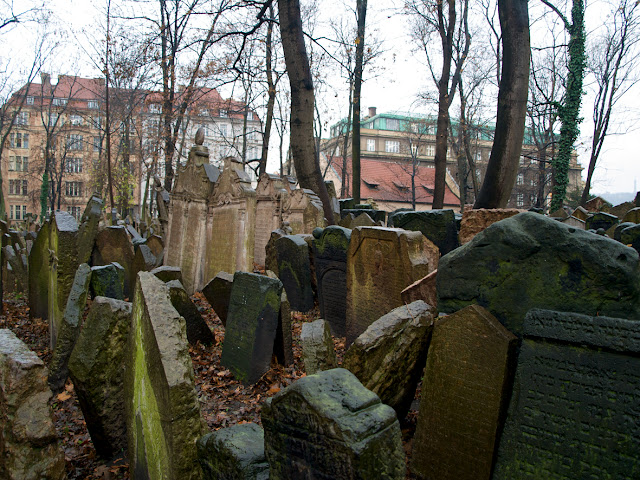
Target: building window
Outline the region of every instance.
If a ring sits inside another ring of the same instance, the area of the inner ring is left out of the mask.
[[[82,182],[65,182],[65,195],[69,197],[78,197],[82,196]]]
[[[521,173],[517,175],[517,180],[516,184],[519,185],[523,185],[524,183],[524,175]]]
[[[67,159],[66,166],[66,172],[69,173],[82,173],[83,165],[83,159],[80,157],[72,157]]]
[[[474,160],[477,162],[482,162],[482,151],[480,150],[476,150],[474,156]]]
[[[68,150],[75,151],[81,151],[82,149],[83,136],[78,134],[71,134],[67,136],[67,142],[66,146]]]
[[[68,206],[67,209],[68,213],[75,217],[77,219],[76,220],[80,221],[83,211],[82,213],[81,207],[77,206]]]
[[[27,96],[26,99],[26,104],[29,105],[33,105],[34,103],[34,97],[32,96]]]
[[[524,194],[520,193],[518,193],[516,199],[516,203],[517,207],[523,207],[524,205]]]
[[[247,114],[247,120],[252,121],[254,118],[253,112],[252,111],[248,111]]]
[[[521,166],[525,165],[525,158],[524,156],[520,156],[519,161],[519,165]]]
[[[418,154],[418,145],[410,145],[411,154],[412,158],[417,158]]]
[[[228,116],[228,111],[225,109],[220,109],[219,112],[219,116],[225,118],[229,117]]]
[[[92,139],[93,151],[96,152],[100,152],[101,148],[101,138],[98,136],[93,136]]]
[[[10,148],[29,148],[29,134],[16,132],[10,134]]]
[[[158,114],[162,113],[162,106],[159,104],[150,104],[149,107],[149,112],[152,113]]]
[[[52,105],[57,106],[63,106],[67,105],[68,100],[65,98],[54,98],[52,102]]]
[[[224,139],[227,135],[227,125],[225,124],[221,124],[222,125],[219,125],[220,134]]]
[[[336,145],[335,150],[335,156],[340,156],[340,146],[338,145]]]
[[[10,219],[15,220],[19,220],[26,219],[27,212],[27,208],[26,205],[11,205],[10,208]]]
[[[73,125],[77,126],[82,125],[82,118],[80,115],[76,115],[74,114],[69,116],[71,125]]]
[[[385,151],[388,153],[399,153],[399,141],[396,141],[388,140],[386,141],[385,142]]]
[[[399,129],[399,120],[397,119],[387,119],[386,121],[387,129],[390,130],[398,131]]]
[[[58,114],[56,113],[50,113],[49,116],[49,125],[51,126],[55,126],[58,120]]]
[[[28,193],[28,185],[27,180],[9,180],[9,195],[17,195],[26,196]]]
[[[410,126],[411,128],[411,132],[415,134],[417,134],[419,132],[419,128],[418,124],[414,123],[413,122]]]
[[[95,100],[89,100],[87,103],[89,109],[98,109],[99,107],[99,102]]]
[[[21,111],[15,116],[13,124],[15,125],[19,125],[24,126],[28,125],[29,116],[28,112]]]
[[[367,151],[374,152],[375,150],[375,139],[367,139],[367,142],[366,147]]]
[[[425,152],[426,156],[430,157],[434,157],[435,155],[435,145],[431,144],[425,146]]]
[[[28,156],[9,156],[9,171],[26,172],[28,171]]]

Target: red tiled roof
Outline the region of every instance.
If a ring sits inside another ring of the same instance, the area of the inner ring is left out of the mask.
[[[361,199],[371,198],[377,201],[400,202],[411,202],[412,193],[411,188],[412,164],[365,158],[361,158]],[[418,166],[415,178],[416,203],[433,204],[433,193],[435,181],[435,168],[424,166]],[[445,190],[444,205],[459,206],[459,199],[447,185]],[[333,157],[332,166],[340,178],[341,175],[341,166],[342,157]],[[348,157],[347,166],[348,174],[351,175],[351,158]]]

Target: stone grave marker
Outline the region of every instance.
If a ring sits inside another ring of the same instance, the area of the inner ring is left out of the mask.
[[[521,210],[515,209],[466,209],[463,213],[459,235],[460,244],[465,244],[470,241],[473,237],[494,223],[499,221],[521,213]]]
[[[78,263],[88,263],[91,257],[95,242],[96,237],[98,233],[99,224],[104,204],[103,200],[96,195],[92,195],[87,204],[80,224],[78,228]]]
[[[399,419],[404,419],[408,412],[425,365],[430,336],[436,312],[434,308],[423,301],[418,301],[398,307],[372,323],[354,342],[345,353],[342,366],[350,371],[361,381],[364,386],[379,396],[381,401],[395,409]]]
[[[189,343],[193,345],[199,342],[205,345],[210,345],[215,342],[215,337],[204,320],[179,280],[172,280],[166,283],[169,288],[171,301],[177,312],[185,319],[186,325],[186,334]]]
[[[49,298],[50,252],[50,222],[45,222],[41,227],[35,240],[28,259],[29,269],[29,314],[30,318],[41,318],[46,320],[48,318]]]
[[[300,339],[302,350],[302,355],[306,374],[311,375],[321,371],[332,369],[337,366],[337,361],[333,341],[328,323],[324,319],[319,319],[312,322],[302,324]]]
[[[147,238],[146,244],[151,250],[156,259],[162,258],[164,249],[164,245],[161,237],[157,235],[152,235]],[[161,265],[156,264],[157,267]]]
[[[157,260],[149,246],[145,244],[136,244],[134,247],[134,257],[132,262],[131,273],[129,284],[135,289],[135,282],[137,278],[137,273],[140,271],[150,271],[155,268]]]
[[[371,207],[371,205],[365,204],[359,204],[350,209],[342,209],[341,216],[344,217],[350,214],[354,214],[354,219],[356,219],[362,214],[367,214],[372,221],[376,223],[379,222],[386,223],[386,212],[382,210],[376,210]]]
[[[405,464],[399,424],[394,411],[389,406],[382,404],[377,396],[362,386],[355,376],[344,369],[332,369],[301,378],[265,402],[261,414],[265,438],[265,453],[270,466],[270,480],[303,478],[348,479],[405,479]]]
[[[277,260],[277,255],[275,247],[275,242],[280,238],[288,234],[287,231],[291,229],[276,229],[271,232],[268,242],[265,247],[265,269],[274,272],[277,276],[279,272]]]
[[[433,307],[437,309],[437,296],[436,283],[437,269],[430,273],[430,274],[407,287],[401,292],[401,296],[404,303],[407,304],[417,300],[422,300]]]
[[[254,262],[259,265],[265,265],[265,248],[269,240],[271,232],[280,227],[282,220],[282,206],[288,194],[284,184],[284,180],[277,175],[264,173],[260,177],[256,189],[256,217],[254,249]]]
[[[225,272],[220,272],[203,288],[202,292],[209,303],[222,322],[223,326],[226,326],[229,304],[233,282],[233,274]]]
[[[196,442],[205,432],[205,425],[200,414],[198,398],[195,388],[193,367],[188,351],[185,322],[171,304],[168,286],[149,272],[140,272],[136,284],[127,350],[125,356],[125,402],[129,463],[132,478],[198,480],[203,477],[198,464]]]
[[[363,212],[355,217],[351,222],[348,228],[365,227],[375,226],[376,222],[365,212]]]
[[[615,216],[608,213],[602,212],[597,212],[587,217],[585,221],[585,229],[588,230],[590,229],[597,230],[600,228],[607,230],[618,223],[619,223],[619,219]]]
[[[125,272],[124,281],[124,292],[125,298],[130,298],[133,293],[131,286],[131,274],[134,255],[134,249],[130,238],[124,226],[110,226],[100,231],[96,238],[96,247],[94,250],[92,258],[94,266],[101,265],[107,265],[113,262],[117,262],[123,267]]]
[[[335,186],[334,182],[331,180],[325,180],[324,182],[327,189],[327,192],[330,200],[331,208],[333,212],[334,216],[334,221],[338,221],[340,218],[340,206]]]
[[[245,384],[254,384],[269,369],[271,360],[278,322],[278,315],[283,287],[279,280],[256,274],[237,271],[234,276],[221,359],[221,364],[230,370],[236,379]]]
[[[127,443],[124,388],[124,368],[125,354],[131,319],[132,304],[124,301],[105,297],[96,297],[91,305],[90,310],[68,362],[69,372],[93,443],[99,456],[106,459],[111,459],[126,449]]]
[[[347,300],[346,323],[346,346],[350,345],[370,324],[394,308],[403,304],[401,296],[402,290],[438,267],[439,251],[437,247],[420,233],[391,228],[375,227],[359,227],[352,231],[347,258]]]
[[[283,221],[288,222],[293,234],[311,234],[314,228],[325,226],[323,206],[321,200],[312,190],[306,189],[297,189],[292,191],[285,201],[283,207]]]
[[[411,468],[414,473],[426,478],[461,480],[490,479],[497,440],[503,422],[509,384],[512,377],[509,366],[513,363],[517,338],[503,327],[491,314],[481,307],[472,305],[451,315],[439,318],[434,326],[424,373],[417,428],[414,440]]]
[[[437,209],[435,210],[422,211],[398,212],[392,217],[393,221],[393,227],[402,228],[406,230],[419,231],[435,244],[440,249],[441,255],[445,255],[459,246],[457,227],[453,209]]]
[[[638,321],[598,316],[592,317],[574,313],[533,310],[527,314],[523,328],[523,339],[519,354],[512,398],[499,448],[494,477],[514,479],[529,478],[602,478],[631,479],[640,478],[638,455],[640,448],[640,428],[638,402],[640,395],[640,331]]]
[[[182,273],[180,267],[170,266],[162,266],[154,269],[149,272],[154,275],[162,281],[166,283],[173,280],[177,280],[182,282]]]
[[[307,243],[300,235],[287,235],[275,240],[276,255],[278,264],[278,276],[282,282],[292,309],[296,311],[306,312],[312,309],[314,305],[314,299],[311,281],[311,268],[309,258],[309,248]]]
[[[28,288],[29,286],[27,269],[28,267],[23,261],[23,255],[16,251],[12,245],[7,245],[2,248],[4,257],[9,264],[16,279],[18,284],[19,291],[28,293]]]
[[[0,383],[2,390],[0,397],[0,478],[10,480],[26,480],[36,479],[61,480],[66,478],[64,453],[58,441],[54,423],[53,413],[48,403],[52,395],[46,383],[47,371],[42,360],[8,329],[0,329]]]
[[[279,364],[285,366],[293,365],[294,361],[293,348],[291,317],[291,308],[285,290],[282,294],[279,314],[278,319],[278,326],[274,343],[274,351],[273,355]]]
[[[112,264],[91,267],[92,272],[91,276],[90,289],[93,297],[102,296],[122,300],[124,300],[124,268],[117,262],[110,263]]]

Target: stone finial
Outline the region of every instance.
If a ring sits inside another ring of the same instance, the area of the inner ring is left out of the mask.
[[[201,146],[199,145],[203,145],[204,139],[204,130],[201,126],[196,132],[195,137],[195,144]]]

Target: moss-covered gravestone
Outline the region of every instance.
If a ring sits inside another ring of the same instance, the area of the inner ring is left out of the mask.
[[[48,403],[51,397],[51,392],[46,383],[47,372],[42,360],[8,329],[1,329],[0,337],[0,478],[8,480],[27,480],[36,479],[59,480],[66,478],[64,453],[58,443],[52,411]]]
[[[456,220],[452,209],[437,210],[399,212],[393,215],[393,227],[402,228],[406,230],[419,231],[435,244],[439,249],[443,256],[459,246],[458,234]]]
[[[186,331],[188,342],[193,345],[199,342],[205,345],[210,345],[215,342],[215,337],[195,305],[178,279],[167,282],[170,292],[171,301],[174,307],[185,320],[186,326]]]
[[[351,230],[338,226],[330,226],[322,230],[314,231],[313,249],[315,265],[315,272],[318,289],[318,300],[321,318],[325,319],[329,324],[334,335],[341,337],[345,335],[346,307],[346,297],[345,293],[347,288],[346,279],[347,253],[351,236]]]
[[[237,271],[234,276],[221,360],[222,364],[231,371],[236,379],[246,384],[254,384],[269,369],[276,335],[282,290],[282,283],[277,279],[255,274]]]
[[[124,388],[124,369],[125,353],[131,318],[131,303],[105,297],[95,298],[68,362],[69,372],[94,446],[101,457],[110,459],[125,450],[127,445]]]
[[[419,300],[410,304],[398,307],[374,322],[354,341],[345,354],[342,366],[355,374],[365,387],[377,394],[383,402],[396,410],[399,419],[404,419],[413,399],[425,365],[429,340],[434,319],[435,309],[423,301]]]
[[[302,355],[306,374],[311,375],[321,371],[331,369],[337,367],[337,361],[333,341],[328,323],[324,319],[319,319],[312,322],[304,323],[301,330],[300,340],[302,348]]]
[[[597,212],[592,215],[588,216],[585,222],[585,229],[589,230],[590,229],[597,230],[600,228],[607,230],[618,223],[619,223],[619,219],[614,215],[608,213],[602,212]]]
[[[440,312],[451,313],[475,302],[487,309],[514,334],[521,336],[523,317],[530,308],[543,308],[564,311],[573,311],[589,315],[606,315],[627,318],[640,318],[640,263],[637,251],[611,239],[573,228],[537,213],[525,212],[493,224],[470,242],[441,258],[437,276],[438,308]]]
[[[95,246],[92,257],[93,265],[107,265],[113,262],[119,263],[125,269],[124,288],[124,292],[125,298],[130,298],[133,294],[131,287],[131,273],[134,256],[134,251],[131,239],[124,226],[111,226],[99,232],[96,238]]]
[[[452,315],[438,319],[433,329],[423,380],[420,407],[412,457],[411,470],[422,477],[457,480],[490,480],[497,439],[503,422],[509,387],[512,376],[510,370],[517,341],[517,337],[510,333],[488,312],[474,304]]]
[[[591,478],[640,479],[640,463],[638,459],[640,444],[639,400],[640,396],[640,336],[639,321],[552,311],[534,310],[527,314],[523,327],[523,340],[519,354],[513,392],[494,470],[494,478],[522,479],[557,478]]]
[[[130,471],[133,479],[161,479],[192,480],[201,479],[201,471],[197,462],[196,442],[206,432],[200,413],[191,360],[188,351],[185,322],[171,304],[168,287],[160,280],[148,272],[140,272],[137,280],[127,352],[125,358],[125,403]]]
[[[403,289],[437,268],[440,255],[438,248],[420,233],[393,228],[371,227],[358,227],[352,231],[347,258],[347,305],[346,328],[346,346],[350,345],[373,322],[394,308],[403,304],[401,293]]]
[[[218,316],[224,326],[226,326],[227,317],[233,281],[233,274],[225,272],[219,272],[215,277],[206,284],[202,291],[205,297]]]
[[[392,408],[381,403],[376,395],[362,386],[356,377],[345,369],[333,369],[305,377],[295,382],[265,402],[261,414],[265,437],[265,453],[270,466],[270,480],[305,478],[340,479],[405,479],[405,463],[401,440],[399,423]]]
[[[78,231],[78,259],[79,263],[85,263],[89,262],[94,247],[95,241],[97,235],[103,207],[104,201],[94,194],[89,200],[85,209]]]
[[[30,318],[39,318],[48,319],[49,297],[49,284],[50,254],[49,250],[50,242],[50,223],[44,223],[41,227],[31,249],[28,259],[29,269],[29,314]]]
[[[92,271],[90,287],[93,297],[101,296],[124,300],[124,269],[119,263],[115,262],[108,265],[95,266],[91,268]]]
[[[278,264],[278,276],[282,282],[292,309],[296,311],[306,312],[312,309],[314,305],[314,300],[311,282],[311,268],[309,258],[309,247],[306,241],[300,235],[287,235],[275,240],[276,255]]]

